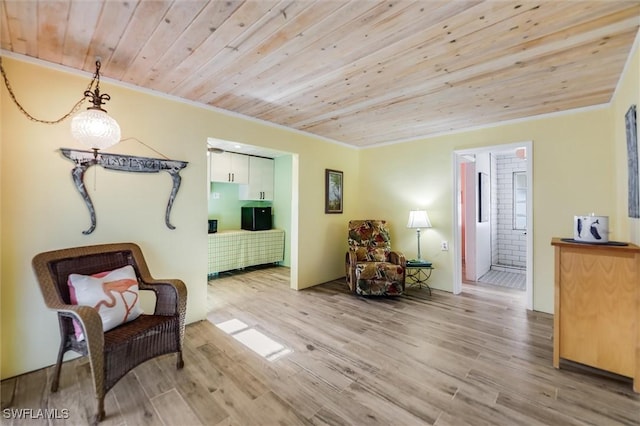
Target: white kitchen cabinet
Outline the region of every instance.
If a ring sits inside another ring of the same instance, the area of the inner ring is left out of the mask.
[[[249,156],[235,153],[228,152],[218,153],[212,152],[210,155],[210,167],[211,181],[216,182],[222,182],[242,184],[249,184]]]
[[[249,181],[247,185],[240,185],[239,190],[239,199],[244,200],[261,200],[272,201],[274,193],[274,160],[269,158],[256,157],[252,156],[249,159]]]

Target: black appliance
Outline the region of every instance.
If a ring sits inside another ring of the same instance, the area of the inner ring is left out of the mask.
[[[242,207],[241,228],[244,230],[256,231],[261,230],[270,230],[272,227],[272,220],[271,207]]]
[[[217,220],[213,220],[209,219],[208,222],[208,233],[216,233],[217,231]]]

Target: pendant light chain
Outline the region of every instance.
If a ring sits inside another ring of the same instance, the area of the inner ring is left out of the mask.
[[[4,68],[2,62],[2,58],[0,55],[0,71],[4,80],[5,85],[12,99],[18,108],[29,120],[40,123],[47,124],[57,124],[65,120],[77,112],[81,108],[82,104],[86,99],[86,95],[76,102],[72,109],[68,113],[56,120],[42,120],[34,117],[26,111],[18,101],[12,89]],[[90,91],[99,75],[97,70],[88,86],[86,91]]]

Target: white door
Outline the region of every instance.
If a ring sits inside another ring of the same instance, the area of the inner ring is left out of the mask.
[[[471,161],[467,161],[460,165],[461,181],[462,186],[461,199],[463,218],[462,224],[463,230],[461,242],[464,249],[463,255],[464,259],[464,265],[463,278],[470,281],[474,281],[477,279],[476,266],[476,258],[475,254],[476,244],[476,201],[475,178],[476,173],[475,162]]]

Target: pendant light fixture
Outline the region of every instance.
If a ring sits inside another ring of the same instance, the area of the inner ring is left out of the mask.
[[[93,84],[84,93],[85,98],[89,98],[93,105],[86,110],[79,113],[74,116],[71,121],[71,132],[73,137],[82,144],[94,151],[94,155],[97,156],[97,151],[101,149],[106,149],[118,143],[121,137],[121,133],[120,128],[116,120],[109,116],[106,111],[102,106],[106,101],[110,100],[110,96],[105,93],[100,93],[99,82],[100,84],[100,71],[101,63],[99,59],[96,62],[96,71],[92,83],[95,81],[95,89],[90,90]]]

